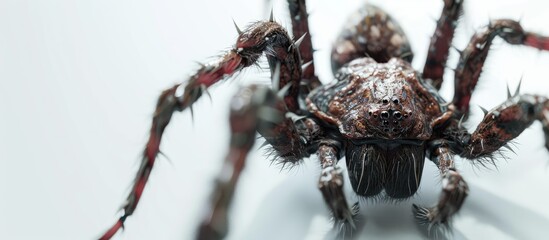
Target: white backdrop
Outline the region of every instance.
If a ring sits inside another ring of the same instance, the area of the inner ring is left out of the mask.
[[[1,0],[0,5],[0,209],[0,239],[95,239],[120,216],[116,212],[129,191],[147,135],[151,114],[160,91],[183,79],[197,67],[196,61],[205,61],[231,46],[237,36],[230,18],[242,25],[266,17],[266,8],[262,1],[224,0],[196,1],[184,0],[130,1],[81,1],[59,0],[41,1]],[[163,139],[162,149],[170,159],[161,158],[156,165],[137,211],[127,222],[127,229],[115,239],[191,239],[228,143],[227,102],[239,85],[254,82],[268,82],[268,75],[253,69],[241,75],[238,81],[219,85],[212,90],[213,100],[203,99],[196,104],[194,124],[189,113],[176,114]],[[549,215],[549,154],[544,150],[541,125],[536,123],[517,139],[518,155],[510,154],[511,161],[499,161],[498,170],[477,169],[463,160],[457,164],[471,187],[471,194],[455,222],[455,238],[533,239],[548,233]],[[260,150],[252,153],[241,181],[232,210],[230,239],[323,239],[330,227],[328,212],[316,187],[319,169],[314,158],[305,160],[304,164],[288,172],[270,166]],[[498,40],[494,45],[472,103],[491,108],[504,101],[506,82],[514,89],[523,75],[522,92],[549,95],[549,54],[524,47],[509,46]],[[547,11],[549,4],[541,0],[487,0],[465,2],[465,13],[454,44],[462,49],[476,28],[486,24],[489,18],[521,18],[524,28],[549,35]],[[358,236],[413,239],[422,237],[413,225],[410,208],[412,202],[434,203],[440,188],[434,166],[428,162],[420,191],[416,198],[396,206],[363,206],[365,229]],[[311,32],[315,46],[319,51],[315,55],[317,72],[325,82],[331,80],[329,56],[331,45],[346,17],[365,1],[340,0],[336,1],[309,1]],[[400,22],[412,43],[415,54],[414,67],[422,69],[427,47],[442,5],[441,0],[396,1],[371,0],[391,13]],[[274,4],[275,19],[282,21],[288,17],[284,0],[276,0]],[[453,86],[452,75],[448,73],[443,88],[444,98],[451,99]],[[480,120],[480,109],[473,107],[476,114],[469,121],[472,130]],[[456,53],[452,52],[451,66],[455,66]],[[349,192],[351,202],[357,199]]]

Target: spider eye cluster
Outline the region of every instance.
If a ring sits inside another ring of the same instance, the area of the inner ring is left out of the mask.
[[[378,126],[383,132],[390,133],[395,133],[402,132],[404,128],[401,123],[412,114],[411,111],[404,111],[402,104],[401,99],[395,97],[391,98],[385,97],[379,103],[379,109],[369,109],[368,114],[369,119],[371,125]]]

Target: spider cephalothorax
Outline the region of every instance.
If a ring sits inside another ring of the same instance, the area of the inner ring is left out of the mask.
[[[352,185],[356,193],[365,196],[374,196],[384,189],[388,196],[394,198],[406,198],[414,194],[418,188],[421,177],[425,155],[425,142],[431,138],[433,129],[444,123],[441,118],[444,107],[430,94],[422,80],[408,62],[394,58],[386,63],[378,63],[370,58],[359,58],[344,66],[337,74],[337,81],[314,90],[307,98],[309,111],[324,122],[336,127],[345,145],[345,154]]]
[[[217,179],[209,210],[205,215],[197,235],[198,239],[222,239],[227,232],[227,211],[248,153],[254,144],[256,131],[263,136],[275,155],[275,160],[283,164],[298,164],[302,158],[316,155],[322,168],[318,186],[336,221],[354,226],[353,216],[358,208],[349,206],[343,192],[343,171],[336,163],[345,156],[352,189],[364,198],[381,196],[393,200],[406,199],[415,194],[420,184],[425,157],[436,163],[443,179],[440,200],[435,206],[428,208],[414,205],[414,214],[419,222],[432,226],[447,225],[452,216],[459,210],[468,194],[468,186],[454,166],[454,155],[480,162],[490,158],[535,121],[541,121],[549,150],[549,100],[543,96],[516,93],[494,109],[485,112],[485,117],[472,134],[460,124],[468,117],[470,97],[476,85],[493,39],[498,36],[508,43],[549,50],[549,38],[525,31],[517,21],[506,19],[495,20],[471,38],[469,45],[462,51],[455,73],[455,91],[453,100],[447,102],[438,94],[441,84],[450,46],[463,2],[459,0],[446,0],[430,45],[426,63],[422,72],[415,71],[410,65],[413,55],[408,40],[396,21],[381,9],[368,5],[355,13],[336,41],[331,56],[336,80],[323,86],[314,73],[313,50],[304,0],[288,0],[292,23],[293,38],[273,18],[251,24],[244,30],[237,29],[239,36],[234,47],[215,61],[204,65],[183,84],[178,84],[164,91],[159,98],[143,159],[135,184],[124,206],[124,214],[101,239],[109,239],[121,228],[126,218],[133,213],[140,198],[159,151],[161,137],[174,111],[182,111],[190,107],[206,92],[208,87],[255,63],[262,54],[266,55],[272,74],[272,89],[255,85],[241,89],[231,102],[230,126],[232,135],[224,169]]]

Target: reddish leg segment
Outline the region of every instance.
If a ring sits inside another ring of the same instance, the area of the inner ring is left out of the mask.
[[[311,34],[309,28],[308,18],[308,14],[305,0],[288,0],[289,7],[292,24],[292,30],[294,38],[299,38],[303,37],[300,44],[299,51],[301,55],[303,63],[310,64],[305,68],[303,70],[303,80],[307,86],[307,90],[311,90],[321,85],[321,83],[315,73],[314,59],[313,56],[314,50],[312,44],[311,38]]]
[[[287,34],[286,30],[277,23],[270,21],[266,22],[258,22],[251,25],[243,32],[239,30],[239,36],[234,48],[215,61],[202,66],[185,84],[178,84],[164,91],[159,98],[153,118],[149,139],[145,147],[143,160],[135,180],[134,185],[123,207],[124,214],[100,239],[110,239],[123,225],[125,219],[133,213],[140,199],[159,151],[161,137],[174,111],[181,111],[192,107],[192,105],[210,86],[255,63],[264,51],[271,66],[272,71],[274,71],[274,65],[279,65],[279,77],[274,85],[281,86],[289,86],[283,94],[285,107],[290,111],[298,111],[299,107],[297,102],[301,77],[300,57],[294,43]]]
[[[500,19],[490,23],[487,29],[473,36],[465,50],[462,52],[455,74],[455,92],[453,102],[457,109],[459,114],[463,114],[467,116],[469,112],[469,104],[472,93],[477,83],[490,48],[492,41],[497,35],[510,44],[519,45],[519,44],[537,48],[541,50],[549,50],[549,37],[542,36],[534,33],[524,31],[521,25],[514,20]]]
[[[232,100],[231,107],[230,121],[231,129],[231,138],[229,151],[225,158],[224,164],[221,171],[216,180],[212,196],[211,195],[209,210],[205,215],[197,235],[197,239],[206,240],[222,239],[226,235],[228,228],[228,208],[233,196],[234,190],[241,173],[244,167],[247,155],[255,141],[255,135],[257,124],[257,117],[258,107],[251,97],[253,93],[251,89],[244,89]]]
[[[549,151],[549,100],[545,97],[525,94],[513,96],[503,103],[490,111],[486,113],[483,120],[472,134],[464,146],[460,149],[454,150],[461,156],[473,160],[491,158],[496,151],[503,147],[510,141],[518,136],[536,120],[541,121],[545,135],[545,146]]]
[[[231,133],[230,148],[225,160],[223,167],[216,180],[209,207],[202,221],[196,239],[205,240],[221,239],[225,237],[228,231],[228,210],[239,178],[244,167],[247,155],[254,143],[256,130],[262,133],[267,139],[282,141],[299,142],[300,136],[295,127],[292,120],[284,117],[286,113],[283,100],[270,89],[253,86],[242,89],[231,101],[231,112],[230,117]],[[298,157],[302,158],[309,155],[296,156],[300,151],[296,151],[292,157]],[[302,145],[296,144],[295,147],[306,148]],[[291,151],[297,149],[288,149]]]
[[[433,86],[437,89],[440,89],[443,79],[444,72],[451,44],[460,14],[461,14],[462,8],[463,0],[444,0],[444,7],[441,15],[437,23],[436,29],[431,39],[426,62],[423,71],[423,78],[430,81]]]

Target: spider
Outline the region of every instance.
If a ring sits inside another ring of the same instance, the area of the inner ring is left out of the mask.
[[[237,26],[239,36],[234,47],[216,61],[203,65],[186,83],[176,85],[163,92],[159,98],[142,164],[138,172],[135,184],[124,207],[124,214],[101,239],[107,239],[116,233],[126,219],[135,210],[159,151],[160,140],[173,112],[192,108],[192,104],[207,93],[208,87],[255,63],[263,53],[267,56],[273,80],[273,88],[269,89],[254,85],[241,89],[231,102],[231,146],[213,194],[210,211],[201,226],[198,235],[198,239],[215,239],[225,237],[227,221],[226,211],[247,155],[254,143],[257,130],[271,146],[278,162],[285,164],[295,164],[311,155],[317,155],[322,169],[318,185],[328,207],[337,221],[353,226],[356,208],[347,204],[343,191],[343,171],[336,163],[345,156],[352,189],[360,196],[377,198],[406,199],[414,195],[420,183],[424,161],[427,157],[440,168],[443,186],[439,202],[433,207],[414,206],[414,213],[420,223],[435,226],[447,224],[451,218],[460,208],[468,192],[467,184],[454,166],[454,155],[482,163],[490,162],[495,153],[518,135],[536,119],[542,122],[548,148],[549,126],[549,101],[542,96],[514,93],[502,104],[489,111],[474,132],[470,133],[460,124],[468,118],[470,97],[478,80],[492,40],[497,36],[512,44],[519,44],[549,51],[549,38],[523,30],[517,21],[505,19],[494,20],[476,34],[461,54],[455,77],[456,84],[454,100],[447,102],[437,93],[443,81],[443,73],[454,31],[463,1],[446,1],[428,52],[427,61],[421,74],[410,67],[413,56],[410,44],[397,22],[381,9],[368,5],[359,11],[360,17],[340,34],[332,53],[332,64],[337,80],[323,86],[314,74],[311,38],[308,29],[305,1],[289,1],[292,22],[293,39],[284,28],[272,19],[254,23],[242,30]]]

